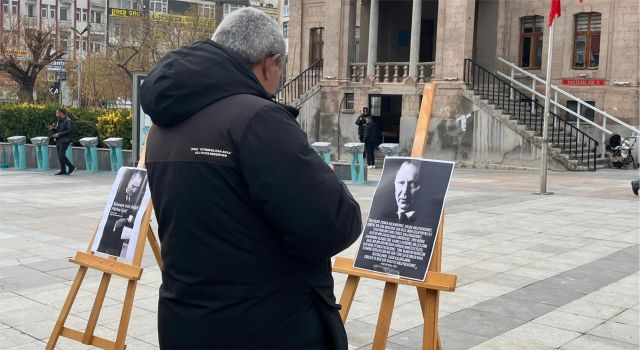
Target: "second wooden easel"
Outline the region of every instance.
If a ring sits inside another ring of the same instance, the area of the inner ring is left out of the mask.
[[[145,246],[145,240],[148,240],[160,269],[164,268],[160,252],[160,247],[151,226],[152,205],[150,201],[142,220],[143,224],[138,236],[135,253],[131,264],[120,262],[114,257],[107,258],[96,255],[91,249],[95,236],[95,232],[86,252],[76,252],[75,258],[70,260],[73,263],[80,265],[67,297],[52,332],[46,347],[47,350],[53,350],[61,336],[86,344],[109,350],[122,350],[126,348],[125,341],[131,315],[137,283],[140,279],[143,271],[141,264]],[[115,341],[96,336],[94,333],[109,284],[113,275],[127,279],[128,282],[118,329]],[[74,302],[88,269],[97,270],[103,272],[92,309],[84,332],[66,327],[65,324]],[[141,158],[138,164],[138,168],[144,168],[144,149]]]
[[[441,345],[437,327],[438,323],[439,291],[454,292],[457,276],[441,273],[442,245],[443,236],[444,218],[441,218],[432,258],[425,281],[418,281],[400,278],[354,268],[352,259],[337,257],[332,271],[348,275],[347,280],[340,301],[342,308],[340,314],[343,322],[346,322],[360,279],[366,278],[385,282],[384,290],[373,343],[372,350],[384,350],[386,346],[398,285],[407,285],[416,287],[424,320],[423,341],[422,350],[441,350]],[[425,84],[411,157],[422,157],[426,148],[430,119],[435,91],[435,84]]]

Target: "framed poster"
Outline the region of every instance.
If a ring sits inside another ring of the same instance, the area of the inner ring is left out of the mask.
[[[127,261],[132,261],[141,224],[144,214],[150,200],[150,192],[148,185],[147,173],[145,169],[126,167],[122,167],[118,172],[110,195],[97,230],[91,250],[100,253],[121,258]]]
[[[416,280],[424,280],[428,269],[436,240],[445,200],[454,167],[453,162],[404,157],[386,157],[384,163],[382,176],[374,194],[371,208],[364,229],[361,243],[353,267]]]

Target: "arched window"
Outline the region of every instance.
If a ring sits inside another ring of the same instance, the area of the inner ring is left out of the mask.
[[[526,16],[521,18],[520,50],[520,66],[527,69],[540,69],[542,60],[543,29],[544,25],[544,17],[540,16]]]
[[[573,69],[597,69],[599,65],[600,51],[601,21],[601,13],[593,12],[589,13],[580,13],[575,16],[574,45],[573,56]]]

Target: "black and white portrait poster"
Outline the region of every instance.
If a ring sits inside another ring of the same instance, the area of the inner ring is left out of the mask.
[[[145,210],[148,206],[150,198],[150,191],[148,187],[147,173],[145,169],[122,167],[118,172],[108,201],[104,211],[91,250],[97,252],[118,257],[128,261],[132,261],[136,246],[137,240]]]
[[[384,162],[383,171],[380,181],[376,189],[355,262],[354,267],[417,280],[424,280],[426,275],[433,251],[448,189],[454,166],[452,162],[403,157],[387,157]]]

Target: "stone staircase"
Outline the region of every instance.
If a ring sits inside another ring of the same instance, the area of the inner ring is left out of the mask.
[[[508,83],[470,60],[465,60],[465,87],[462,94],[477,106],[520,135],[526,140],[537,147],[542,149],[542,141],[544,108],[538,101],[534,101],[516,88],[511,87]],[[598,142],[590,136],[577,128],[576,126],[555,114],[550,113],[548,127],[549,157],[553,158],[572,171],[593,171],[597,169],[606,167],[606,159],[600,159]]]

